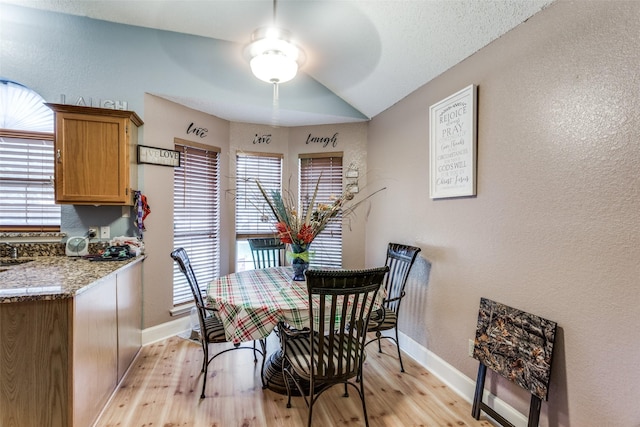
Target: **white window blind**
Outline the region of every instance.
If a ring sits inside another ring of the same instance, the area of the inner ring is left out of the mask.
[[[6,230],[47,231],[59,230],[61,218],[60,206],[55,204],[55,192],[53,184],[54,168],[54,157],[53,134],[43,134],[24,132],[13,132],[17,137],[0,136],[0,227]],[[9,132],[0,132],[1,136]]]
[[[307,206],[312,198],[319,178],[321,177],[315,203],[332,203],[332,197],[339,197],[343,190],[343,180],[342,153],[328,153],[319,155],[301,155],[299,160],[300,206]],[[310,247],[313,267],[330,268],[342,268],[342,216],[340,212],[314,240]]]
[[[181,166],[174,168],[174,248],[182,247],[186,250],[197,278],[201,291],[205,292],[209,282],[220,274],[220,211],[219,152],[213,147],[207,148],[176,143],[176,148],[181,154]],[[175,305],[194,300],[187,280],[174,262],[173,279],[174,286],[173,301]]]
[[[55,204],[55,192],[53,184],[54,168],[54,116],[53,111],[44,105],[45,100],[37,93],[25,86],[13,81],[0,79],[0,229],[7,231],[59,231],[61,218],[60,206]]]
[[[282,161],[283,157],[281,154],[247,153],[237,153],[236,162],[236,178],[235,221],[236,239],[242,239],[267,234],[273,235],[275,230],[273,215],[256,185],[257,178],[270,196],[272,190],[281,190],[282,174]]]

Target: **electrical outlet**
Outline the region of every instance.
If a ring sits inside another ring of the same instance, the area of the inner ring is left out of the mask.
[[[469,357],[473,357],[474,351],[474,341],[473,339],[469,339],[468,342],[468,353]]]
[[[96,226],[90,226],[88,230],[88,236],[90,239],[97,238],[98,236],[98,229],[100,229]]]
[[[101,227],[100,228],[100,238],[103,239],[109,239],[110,237],[110,226],[103,226]]]

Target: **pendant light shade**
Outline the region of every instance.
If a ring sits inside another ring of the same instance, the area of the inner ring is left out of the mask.
[[[288,31],[276,28],[262,28],[255,31],[252,36],[252,42],[245,48],[245,56],[249,59],[252,72],[259,79],[266,82],[279,84],[286,82],[292,79],[296,76],[299,66],[304,62],[304,52],[290,40],[290,35]]]

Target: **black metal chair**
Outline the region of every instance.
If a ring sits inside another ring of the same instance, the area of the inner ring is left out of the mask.
[[[247,239],[251,249],[255,269],[259,269],[284,265],[284,256],[285,244],[281,242],[279,238],[251,238]]]
[[[378,351],[382,353],[380,339],[385,338],[394,341],[397,348],[401,371],[404,372],[400,347],[398,340],[398,331],[397,327],[398,317],[402,300],[405,295],[405,288],[409,274],[418,254],[421,250],[420,248],[396,243],[388,243],[387,256],[385,265],[390,268],[385,281],[385,287],[386,295],[384,300],[383,307],[375,311],[372,315],[368,330],[370,332],[375,332],[376,338],[369,341],[365,344],[367,345],[374,341],[378,341]],[[383,336],[381,332],[387,330],[395,329],[395,338],[391,336]]]
[[[254,358],[254,363],[257,363],[257,353],[261,354],[263,358],[261,373],[261,377],[264,385],[264,366],[266,350],[266,344],[265,340],[260,340],[261,350],[256,348],[256,342],[253,343],[253,347],[241,347],[239,343],[234,344],[234,347],[226,349],[217,353],[209,359],[209,344],[218,343],[228,343],[222,322],[217,314],[217,310],[205,304],[201,291],[198,285],[196,277],[187,253],[184,248],[178,248],[171,252],[171,256],[175,262],[179,265],[180,269],[185,276],[193,294],[195,304],[198,314],[200,326],[200,340],[204,355],[202,370],[204,376],[201,395],[201,399],[205,397],[205,390],[207,378],[208,367],[212,360],[218,356],[227,352],[240,349],[244,349],[253,350]]]
[[[382,285],[388,266],[365,270],[307,270],[306,281],[309,295],[310,315],[310,328],[302,331],[288,329],[285,324],[280,325],[284,362],[282,366],[288,396],[287,407],[291,407],[292,384],[295,384],[308,407],[308,427],[311,425],[314,404],[323,392],[338,384],[344,384],[346,397],[348,397],[348,385],[352,385],[357,391],[361,400],[365,423],[368,427],[368,421],[362,377],[362,369],[367,328],[374,301]],[[355,383],[350,379],[359,379],[359,386]]]

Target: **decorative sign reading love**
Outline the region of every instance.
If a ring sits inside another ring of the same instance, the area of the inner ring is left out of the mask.
[[[144,163],[151,164],[174,167],[180,167],[180,152],[178,151],[138,145],[138,154],[137,163],[140,164]]]

